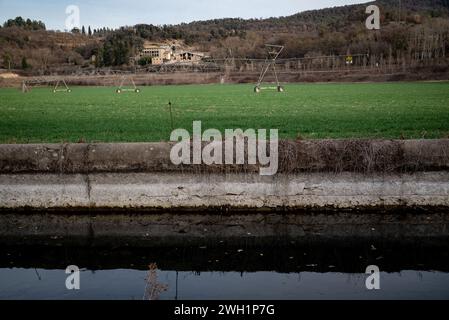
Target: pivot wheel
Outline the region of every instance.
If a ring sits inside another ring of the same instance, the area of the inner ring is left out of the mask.
[[[121,93],[121,89],[117,89],[116,92],[116,93],[120,94]]]
[[[254,92],[256,93],[260,93],[260,91],[261,91],[259,86],[257,86],[254,88]]]
[[[284,87],[280,86],[278,86],[277,89],[278,92],[284,92]]]

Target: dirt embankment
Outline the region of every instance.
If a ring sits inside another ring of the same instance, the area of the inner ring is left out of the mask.
[[[206,165],[176,166],[171,163],[170,154],[173,143],[125,143],[123,144],[53,144],[31,145],[0,145],[0,174],[19,173],[67,173],[136,172],[174,172],[197,173],[259,173],[259,165]],[[279,141],[279,173],[320,172],[394,173],[401,172],[436,171],[449,171],[449,138],[440,140],[317,140]]]

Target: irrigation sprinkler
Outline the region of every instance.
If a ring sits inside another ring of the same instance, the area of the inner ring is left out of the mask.
[[[276,61],[279,56],[284,49],[284,46],[267,44],[266,46],[268,50],[267,56],[258,81],[254,89],[254,93],[259,93],[263,90],[276,90],[283,93],[284,89],[280,84],[276,68]],[[272,69],[276,82],[276,87],[270,86],[262,86],[263,81],[265,77],[270,69]]]
[[[33,85],[43,85],[41,84],[49,85],[49,80],[38,78],[34,78],[29,80],[25,80],[22,82],[21,89],[22,93],[27,93],[32,91]]]
[[[224,72],[221,77],[221,84],[224,84],[229,77],[231,73],[231,71],[235,69],[235,59],[231,48],[228,48],[228,53],[224,61]]]
[[[123,75],[120,83],[119,88],[117,88],[116,93],[121,94],[119,93],[127,92],[131,92],[140,93],[140,90],[136,85],[131,75]],[[133,88],[125,87],[125,83],[127,80],[130,85]]]
[[[53,93],[60,92],[65,92],[69,93],[73,91],[68,87],[68,86],[65,80],[66,79],[50,78],[34,78],[32,79],[23,81],[21,87],[21,89],[22,93],[26,93],[30,92],[34,85],[35,86],[45,85],[48,86],[54,84],[55,84],[53,88]]]
[[[21,89],[22,93],[26,93],[30,91],[30,89],[27,85],[26,81],[23,81],[22,84]]]
[[[64,92],[71,93],[72,91],[68,86],[65,80],[66,79],[60,79],[62,80],[57,80],[55,86],[53,90],[53,93],[60,92]],[[61,89],[60,88],[60,84],[64,85],[63,86]]]

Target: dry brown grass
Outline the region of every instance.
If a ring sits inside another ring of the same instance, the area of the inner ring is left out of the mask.
[[[449,171],[449,138],[440,140],[283,140],[279,142],[279,166],[278,173],[325,172],[335,173],[348,172],[368,173],[383,173],[429,171]],[[204,174],[236,174],[259,173],[259,165],[250,165],[247,161],[247,151],[245,156],[246,162],[242,165],[186,165],[176,166],[171,163],[170,156],[170,150],[173,143],[142,144],[138,145],[133,144],[116,146],[108,145],[101,147],[97,144],[66,144],[38,147],[34,146],[6,145],[0,146],[0,173],[40,172],[55,173],[136,172],[174,172]],[[95,155],[91,156],[93,148],[97,150]],[[152,153],[145,152],[151,147]],[[59,158],[55,158],[54,154],[60,154]]]

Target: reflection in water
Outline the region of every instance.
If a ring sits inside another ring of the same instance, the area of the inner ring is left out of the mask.
[[[145,299],[173,300],[177,298],[181,300],[234,299],[240,300],[251,299],[285,299],[289,300],[304,299],[449,299],[449,277],[447,273],[427,271],[404,271],[396,273],[381,273],[381,291],[368,291],[365,286],[366,274],[356,274],[304,272],[287,274],[272,272],[253,272],[249,273],[229,272],[204,272],[197,274],[190,272],[178,272],[178,289],[176,285],[176,271],[157,270],[157,277],[164,282],[164,291],[147,293],[147,272],[136,270],[106,270],[100,271],[82,270],[81,275],[81,291],[67,291],[64,285],[65,277],[64,270],[39,270],[43,278],[39,281],[32,269],[0,269],[0,299],[122,299],[141,300],[145,291]]]
[[[127,247],[103,248],[49,247],[0,247],[0,299],[132,299],[136,300],[181,299],[345,299],[449,299],[449,246],[445,240],[444,244],[427,244],[423,243],[408,245],[373,243],[339,243],[308,245],[262,246],[252,245],[235,247],[226,245],[177,248],[172,247],[158,248],[131,248]],[[81,267],[81,291],[68,291],[65,287],[65,267],[73,264]],[[370,291],[366,289],[366,266],[378,265],[381,271],[381,290]]]
[[[156,263],[152,263],[149,265],[149,269],[148,274],[146,280],[146,285],[145,292],[143,300],[148,300],[152,301],[155,300],[159,300],[160,294],[168,290],[168,286],[164,284],[158,283],[158,278],[157,273],[158,269]]]

